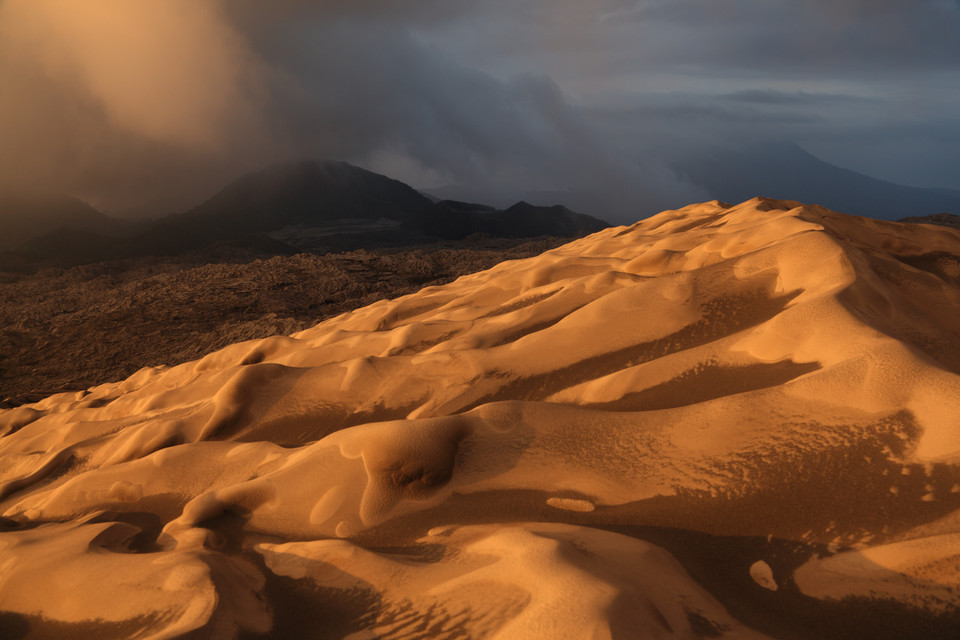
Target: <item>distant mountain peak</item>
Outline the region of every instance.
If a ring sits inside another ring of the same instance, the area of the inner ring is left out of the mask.
[[[431,201],[404,183],[338,160],[301,160],[293,162],[278,163],[244,175],[187,214],[229,218],[232,223],[241,225],[251,231],[265,231],[278,224],[300,224],[346,218],[369,218],[392,217],[404,219],[430,206]]]
[[[5,188],[0,190],[0,250],[13,249],[37,237],[65,228],[84,233],[115,234],[123,229],[124,224],[109,217],[78,198],[66,194]]]
[[[564,206],[559,204],[548,205],[544,206],[534,205],[524,200],[522,200],[506,209],[507,212],[516,214],[521,213],[526,213],[545,210],[557,213],[573,213],[571,210]]]
[[[760,192],[777,199],[818,203],[833,210],[871,218],[891,219],[945,212],[960,213],[960,190],[911,187],[888,182],[830,164],[792,142],[743,143],[731,148],[704,148],[699,158],[683,161],[674,168],[695,184],[706,190],[713,198],[730,202],[742,202]]]
[[[505,212],[486,205],[454,200],[435,202],[406,184],[340,160],[300,160],[276,163],[242,175],[201,204],[188,211],[158,219],[149,229],[121,243],[117,242],[96,252],[101,259],[123,256],[166,255],[205,250],[218,244],[249,243],[265,234],[296,250],[320,253],[366,248],[412,246],[444,240],[458,240],[477,233],[498,237],[581,236],[608,226],[605,222],[558,207],[539,207],[522,202]],[[64,252],[89,257],[89,250]],[[260,239],[254,243],[259,250],[266,246]]]

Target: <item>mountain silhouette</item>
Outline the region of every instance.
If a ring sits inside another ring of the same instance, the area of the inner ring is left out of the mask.
[[[64,228],[78,232],[114,235],[125,231],[124,223],[109,217],[79,199],[67,195],[46,193],[26,190],[0,190],[0,251],[13,249],[32,239]]]
[[[99,229],[84,229],[83,236],[58,233],[19,243],[24,253],[36,260],[55,260],[68,264],[115,258],[166,255],[223,248],[276,256],[303,251],[318,253],[366,248],[411,246],[443,240],[459,240],[478,233],[497,237],[580,236],[605,228],[608,223],[558,206],[542,207],[520,203],[503,212],[484,205],[446,201],[436,203],[404,183],[341,161],[302,161],[276,164],[240,177],[204,202],[186,212],[163,217],[137,233],[121,240],[105,237]]]
[[[715,149],[697,159],[680,164],[675,168],[694,183],[705,188],[711,197],[722,201],[739,202],[761,193],[767,197],[816,203],[848,214],[874,218],[894,220],[909,216],[920,216],[941,213],[960,213],[960,190],[921,188],[901,185],[874,178],[824,162],[792,142],[755,145],[739,145],[735,148]]]

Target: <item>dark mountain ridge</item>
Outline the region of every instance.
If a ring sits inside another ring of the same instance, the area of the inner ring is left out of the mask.
[[[184,219],[206,218],[219,221],[229,221],[248,231],[269,231],[280,226],[315,223],[354,218],[366,219],[393,218],[400,220],[408,219],[432,205],[430,200],[404,183],[340,161],[303,161],[291,164],[277,164],[243,176],[194,209],[183,215]]]
[[[121,235],[129,230],[131,225],[107,216],[86,203],[71,196],[19,189],[0,189],[0,251],[13,249],[37,237],[64,229],[110,236]]]
[[[20,245],[20,259],[58,262],[65,265],[109,259],[172,255],[215,248],[266,255],[281,255],[305,251],[320,253],[358,249],[411,246],[444,240],[460,240],[475,233],[507,238],[586,235],[610,225],[605,222],[558,206],[540,207],[521,202],[504,212],[478,204],[444,201],[436,203],[404,183],[339,161],[305,161],[276,165],[244,175],[195,208],[157,220],[146,229],[122,239],[97,236],[94,230],[78,235],[53,231]]]
[[[676,170],[694,183],[706,189],[711,197],[722,201],[740,202],[760,194],[770,198],[815,203],[840,212],[866,217],[895,220],[909,216],[921,216],[945,212],[960,213],[960,190],[909,187],[874,178],[827,163],[791,142],[755,145],[740,145],[735,148],[716,149],[695,160],[678,164]]]

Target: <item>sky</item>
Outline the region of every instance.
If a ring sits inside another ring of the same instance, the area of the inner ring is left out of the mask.
[[[241,174],[277,162],[309,158],[346,160],[423,188],[467,194],[498,204],[523,193],[580,190],[596,195],[598,213],[618,223],[709,197],[683,172],[684,162],[705,153],[766,142],[792,142],[832,164],[909,186],[960,188],[960,0],[365,0],[0,0],[0,184],[66,191],[113,215],[159,215],[189,209]]]

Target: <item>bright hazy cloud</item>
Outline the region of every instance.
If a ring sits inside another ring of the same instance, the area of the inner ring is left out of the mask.
[[[584,189],[598,195],[596,213],[627,217],[695,200],[705,195],[675,167],[704,150],[762,141],[793,141],[828,161],[903,184],[960,188],[960,37],[960,4],[954,0],[832,0],[564,0],[360,2],[291,0],[0,0],[0,139],[0,183],[35,183],[76,194],[107,211],[161,213],[188,208],[238,174],[275,161],[306,157],[346,159],[424,187],[464,184],[491,200],[528,190]]]
[[[0,9],[4,47],[34,72],[73,91],[76,98],[93,100],[112,125],[125,132],[180,146],[208,148],[222,144],[230,129],[255,115],[256,58],[248,49],[244,38],[224,19],[219,2],[188,0],[89,0],[8,0]]]

